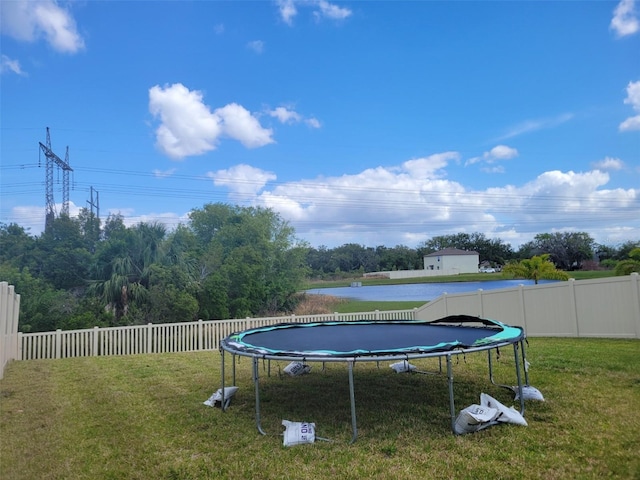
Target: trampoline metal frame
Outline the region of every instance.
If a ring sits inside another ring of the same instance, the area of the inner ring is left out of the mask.
[[[348,369],[349,391],[351,410],[352,436],[350,443],[354,443],[358,435],[355,398],[353,368],[356,362],[381,362],[427,358],[445,357],[447,375],[451,424],[451,430],[456,435],[455,422],[456,418],[454,392],[454,382],[452,360],[454,356],[484,351],[488,351],[488,361],[489,379],[493,385],[505,388],[518,393],[521,414],[524,415],[525,408],[523,390],[523,386],[528,385],[528,375],[526,367],[526,357],[524,343],[526,337],[523,332],[521,338],[477,347],[425,353],[411,353],[392,355],[363,355],[343,357],[327,356],[312,356],[268,354],[252,352],[243,352],[221,344],[220,348],[221,356],[222,411],[226,411],[224,394],[225,382],[225,352],[230,352],[235,360],[235,355],[252,357],[252,376],[255,392],[256,423],[257,429],[262,435],[268,435],[262,427],[261,420],[259,374],[259,360],[264,360],[347,363]],[[513,344],[514,356],[514,365],[517,381],[517,386],[511,386],[495,383],[493,376],[493,364],[491,350],[496,350]],[[524,384],[521,369],[519,350],[520,348],[524,369]],[[233,361],[232,380],[235,386],[235,361]]]

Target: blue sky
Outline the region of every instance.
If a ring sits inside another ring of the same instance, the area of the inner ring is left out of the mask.
[[[69,146],[71,216],[88,203],[91,188],[98,192],[101,219],[119,212],[129,225],[157,220],[172,228],[186,220],[189,211],[211,201],[272,208],[295,227],[298,237],[317,247],[355,243],[367,246],[414,246],[437,235],[479,232],[517,247],[542,232],[586,231],[599,243],[613,246],[640,237],[640,5],[632,1],[463,1],[353,1],[298,0],[252,1],[1,1],[1,158],[0,223],[20,223],[36,236],[43,230],[45,213],[45,158],[39,148],[49,126],[53,151],[63,159]],[[62,173],[54,171],[54,197],[60,213],[62,198]]]

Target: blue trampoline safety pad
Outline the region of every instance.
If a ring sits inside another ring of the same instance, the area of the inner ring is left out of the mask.
[[[361,321],[337,322],[293,323],[257,328],[233,334],[222,340],[221,345],[223,349],[230,352],[252,356],[298,356],[310,359],[314,357],[337,357],[370,356],[375,357],[389,355],[442,353],[457,349],[480,348],[489,348],[507,343],[514,343],[524,338],[523,328],[509,326],[498,321],[465,315],[454,315],[430,322],[409,320],[389,321]]]

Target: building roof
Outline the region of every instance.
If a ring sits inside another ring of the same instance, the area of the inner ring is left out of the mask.
[[[470,251],[452,248],[447,248],[427,255],[424,257],[443,256],[469,255],[479,256],[479,253],[475,251]]]

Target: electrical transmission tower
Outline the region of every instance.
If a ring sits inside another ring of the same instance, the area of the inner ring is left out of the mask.
[[[46,145],[39,141],[40,147],[46,158],[46,206],[45,231],[50,228],[55,217],[55,205],[53,193],[53,172],[54,162],[63,172],[63,198],[61,214],[69,216],[69,172],[74,171],[69,165],[69,148],[67,145],[65,160],[63,160],[52,151],[49,128],[47,126],[46,133]]]

